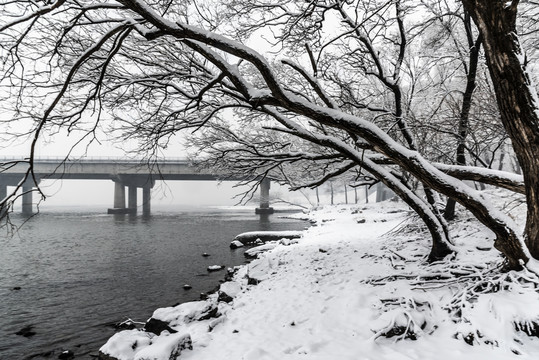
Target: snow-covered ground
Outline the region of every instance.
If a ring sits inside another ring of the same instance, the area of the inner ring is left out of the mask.
[[[221,290],[205,300],[156,310],[152,317],[168,328],[158,330],[159,335],[139,330],[126,330],[113,336],[100,351],[120,360],[167,359],[205,360],[228,359],[246,360],[287,359],[391,360],[412,359],[539,359],[539,338],[525,334],[539,333],[539,297],[537,276],[526,272],[501,274],[498,270],[501,258],[493,246],[492,234],[464,212],[459,213],[459,220],[450,227],[459,253],[451,259],[433,264],[426,264],[430,240],[429,235],[403,203],[388,201],[383,203],[324,207],[308,214],[316,225],[306,230],[303,238],[276,241],[249,264],[236,269],[232,281],[221,285]],[[515,220],[524,220],[524,209],[509,197],[498,200],[497,205],[512,210]]]

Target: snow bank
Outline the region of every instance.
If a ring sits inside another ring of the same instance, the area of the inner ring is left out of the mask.
[[[291,239],[296,239],[302,236],[303,232],[299,231],[253,231],[239,234],[235,237],[234,241],[238,241],[245,245],[246,244],[254,243],[258,240],[262,242],[277,240],[284,238]]]
[[[181,325],[185,325],[217,310],[217,305],[211,302],[197,301],[193,302],[189,302],[178,305],[174,307],[161,308],[154,311],[152,318],[168,323],[173,328]]]
[[[326,207],[309,214],[316,225],[305,231],[304,236],[296,240],[275,242],[250,263],[235,270],[233,281],[222,284],[218,293],[211,295],[206,301],[183,304],[176,307],[156,310],[152,316],[168,323],[179,334],[150,335],[132,330],[115,335],[101,350],[121,355],[126,360],[136,359],[135,351],[129,350],[135,341],[145,347],[144,354],[151,359],[161,356],[160,352],[153,353],[149,344],[166,344],[161,348],[172,349],[167,340],[173,335],[190,334],[192,350],[182,350],[181,360],[250,359],[337,359],[341,360],[450,359],[539,359],[539,339],[534,336],[539,330],[539,295],[534,286],[539,280],[534,273],[499,273],[500,255],[492,246],[493,235],[462,212],[451,230],[459,253],[450,259],[432,264],[425,263],[430,244],[428,233],[403,203],[392,202],[362,206],[344,206]]]
[[[134,359],[138,351],[150,345],[151,340],[154,336],[154,334],[139,331],[139,330],[134,329],[132,330],[127,330],[117,333],[110,338],[105,345],[100,348],[100,352],[108,355],[120,360],[130,360]]]
[[[178,358],[184,349],[192,349],[190,335],[177,333],[172,334],[166,333],[155,338],[155,341],[148,346],[137,352],[134,357],[134,360],[169,360]]]

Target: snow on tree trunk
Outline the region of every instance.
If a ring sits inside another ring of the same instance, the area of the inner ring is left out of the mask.
[[[463,0],[463,4],[472,16],[483,37],[486,58],[495,91],[502,122],[507,132],[510,137],[523,173],[526,190],[527,208],[527,221],[525,231],[525,240],[531,254],[534,258],[539,259],[539,111],[536,91],[530,80],[517,36],[516,28],[517,10],[518,1],[514,0],[512,2],[485,0]]]

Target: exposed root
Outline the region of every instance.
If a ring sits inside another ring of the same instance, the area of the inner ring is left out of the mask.
[[[506,331],[515,331],[513,341],[505,345],[515,353],[520,353],[518,346],[522,344],[520,338],[525,335],[539,338],[539,312],[520,311],[534,306],[539,299],[539,278],[536,274],[526,271],[502,272],[500,263],[485,266],[470,264],[458,264],[446,261],[418,267],[423,273],[409,274],[402,272],[379,278],[371,278],[365,282],[374,286],[394,286],[395,281],[399,281],[411,291],[406,297],[380,299],[380,317],[371,329],[375,334],[373,338],[390,338],[396,341],[408,339],[414,340],[423,335],[433,333],[444,321],[455,324],[455,338],[463,341],[472,346],[477,345],[500,346],[504,341],[500,334]],[[421,294],[431,294],[439,289],[451,289],[453,295],[440,301],[436,297],[427,299]],[[439,316],[441,312],[446,316]]]

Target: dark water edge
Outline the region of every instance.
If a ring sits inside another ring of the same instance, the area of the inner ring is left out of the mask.
[[[241,232],[263,230],[300,230],[308,226],[306,222],[282,218],[279,214],[261,217],[250,210],[214,209],[207,208],[186,210],[154,209],[150,217],[104,214],[103,209],[87,210],[73,209],[42,212],[28,221],[15,237],[9,237],[4,233],[0,234],[0,359],[56,359],[63,350],[73,350],[76,359],[92,359],[98,350],[115,331],[111,325],[129,318],[141,322],[146,321],[156,308],[168,306],[187,301],[198,300],[200,293],[210,291],[224,276],[224,272],[207,273],[208,265],[223,265],[230,267],[245,263],[242,249],[230,250],[229,245],[234,236]],[[14,334],[29,325],[35,335],[27,337]],[[193,288],[187,291],[182,288],[185,283]],[[14,215],[15,222],[24,220],[18,215]],[[212,256],[202,257],[205,252]]]

